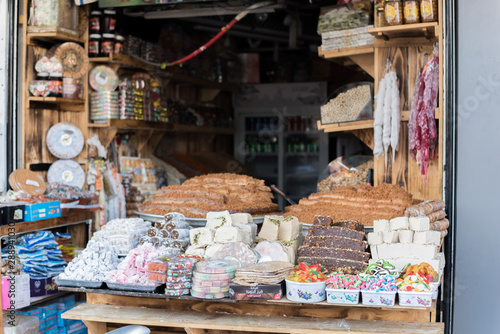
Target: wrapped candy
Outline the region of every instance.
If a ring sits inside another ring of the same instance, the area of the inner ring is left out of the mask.
[[[326,281],[327,284],[326,289],[342,289],[355,290],[359,290],[362,282],[357,275],[332,274],[331,273]]]
[[[360,287],[361,290],[365,290],[379,292],[386,292],[397,291],[396,281],[394,277],[390,275],[382,275],[378,274],[374,277],[369,279],[362,283]]]

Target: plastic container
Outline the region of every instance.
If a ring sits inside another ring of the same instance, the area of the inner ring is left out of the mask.
[[[83,99],[83,87],[82,80],[80,79],[67,78],[63,78],[63,98],[78,99]]]
[[[419,2],[415,0],[412,0],[408,1],[404,1],[404,7],[403,11],[404,15],[404,24],[412,24],[419,23],[420,21],[420,9]]]
[[[165,295],[168,296],[178,296],[189,295],[191,291],[190,289],[165,289]]]
[[[108,10],[104,10],[104,13],[102,21],[103,25],[102,30],[105,33],[113,33],[116,29],[116,12],[115,10],[107,9]]]
[[[28,87],[29,91],[32,96],[41,97],[45,97],[50,95],[51,89],[51,81],[47,80],[31,80]]]
[[[387,26],[392,26],[399,25],[403,24],[403,6],[401,2],[401,0],[387,0],[385,6],[385,15]]]
[[[324,282],[320,282],[306,283],[296,282],[285,279],[286,283],[286,293],[287,299],[297,302],[306,303],[312,303],[324,301],[326,298],[326,291],[325,293],[326,283]]]
[[[102,40],[102,36],[99,34],[90,34],[89,39],[89,44],[88,53],[89,57],[99,57],[100,53]]]
[[[90,13],[89,22],[89,29],[91,34],[99,34],[101,31],[101,26],[102,12],[100,11],[93,11]]]
[[[62,97],[63,93],[63,82],[62,73],[50,73],[49,75],[49,79],[51,83],[50,92],[49,96],[58,97]]]
[[[438,20],[438,7],[437,0],[422,0],[420,4],[420,10],[421,20],[423,23],[430,22],[434,22]]]
[[[162,284],[148,286],[144,286],[135,284],[125,284],[109,282],[106,282],[106,286],[107,285],[109,289],[119,290],[126,291],[149,292],[153,292]]]
[[[359,304],[359,298],[360,290],[337,289],[326,289],[326,294],[327,302],[333,304]]]
[[[103,57],[109,57],[114,51],[115,35],[106,33],[103,36],[101,44],[101,51],[100,55]]]
[[[385,10],[382,8],[378,8],[376,12],[377,22],[377,27],[383,27],[387,25],[387,24],[385,16]]]
[[[397,291],[381,292],[362,290],[362,305],[383,306],[394,306],[395,302],[396,296]]]
[[[398,291],[399,301],[399,305],[403,306],[422,307],[430,307],[432,304],[432,298],[433,292],[410,292]]]

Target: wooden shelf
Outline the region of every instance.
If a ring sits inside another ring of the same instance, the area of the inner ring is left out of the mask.
[[[348,48],[331,50],[323,51],[321,47],[318,47],[318,56],[322,56],[326,59],[338,58],[351,56],[356,55],[368,54],[372,54],[374,53],[374,49],[373,45],[369,45],[371,46],[364,46]]]
[[[84,100],[72,99],[57,97],[35,97],[31,96],[33,97],[28,97],[29,105],[30,108],[39,109],[56,109],[60,111],[84,111],[84,104],[85,104]]]
[[[55,218],[36,221],[16,223],[13,227],[15,229],[14,233],[17,234],[26,233],[34,231],[65,226],[72,225],[78,222],[87,220],[92,219],[94,212],[87,212],[89,213],[76,214],[74,215]],[[0,236],[9,236],[9,228],[12,228],[8,225],[0,226]]]
[[[57,103],[65,103],[78,104],[83,105],[85,100],[81,99],[73,99],[58,97],[36,97],[32,96],[27,99],[31,102],[36,102]]]
[[[30,298],[30,306],[31,306],[42,303],[49,300],[59,297],[70,294],[70,292],[64,291],[63,292],[59,292],[54,294],[43,296],[38,297],[34,297]]]
[[[233,92],[237,90],[237,85],[225,83],[220,83],[179,73],[175,73],[168,70],[161,71],[167,78],[173,82],[181,84],[186,84],[225,91]],[[144,69],[150,70],[155,69],[160,70],[159,66],[152,65],[130,56],[121,54],[112,54],[108,57],[101,57],[89,58],[90,62],[101,63],[111,63],[118,64],[125,67]]]
[[[323,125],[320,120],[318,123],[318,129],[323,130],[327,133],[336,132],[349,131],[358,130],[369,129],[373,128],[373,120],[361,120],[359,121],[346,122],[327,124]],[[405,122],[409,121],[410,115],[410,111],[401,111],[401,121]],[[441,119],[442,115],[441,116],[440,108],[437,108],[435,112],[435,119]]]
[[[77,43],[84,44],[84,40],[76,36],[60,31],[56,32],[28,32],[27,35],[29,44],[32,41],[38,41],[55,44],[62,42],[68,42],[68,41]]]
[[[429,23],[422,23],[403,25],[380,27],[368,29],[368,32],[377,38],[387,39],[391,38],[408,37],[421,37],[434,38],[438,32],[438,22],[433,22]]]

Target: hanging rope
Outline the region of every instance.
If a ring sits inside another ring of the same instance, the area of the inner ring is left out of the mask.
[[[268,6],[274,3],[271,1],[267,1],[265,2],[261,2],[254,4],[250,6],[244,11],[239,14],[229,23],[226,26],[222,27],[220,32],[209,41],[205,44],[187,56],[181,59],[172,62],[166,63],[161,63],[161,68],[163,69],[184,63],[195,57],[206,50],[209,47],[218,40],[229,30],[238,22],[244,18],[248,14],[253,10],[258,8]]]

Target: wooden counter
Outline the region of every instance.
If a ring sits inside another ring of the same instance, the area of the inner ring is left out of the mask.
[[[129,308],[140,310],[148,309],[149,314],[165,312],[165,317],[171,312],[184,314],[189,318],[195,313],[199,314],[200,319],[211,314],[212,318],[216,315],[251,316],[273,318],[289,321],[296,318],[317,319],[311,322],[311,328],[307,327],[307,333],[315,333],[314,326],[319,324],[320,319],[332,324],[341,321],[347,321],[351,323],[370,322],[373,328],[374,323],[386,324],[393,321],[395,328],[400,328],[396,333],[419,333],[419,331],[401,331],[400,324],[405,323],[405,328],[409,327],[428,330],[428,333],[443,333],[443,324],[435,323],[436,304],[434,303],[428,308],[405,307],[397,305],[390,307],[367,306],[362,304],[346,306],[329,304],[325,302],[308,304],[292,302],[285,299],[274,301],[237,301],[228,299],[214,300],[203,300],[188,296],[169,298],[162,294],[154,293],[141,293],[104,289],[87,289],[60,287],[60,290],[75,292],[84,292],[87,296],[87,304],[90,309],[102,310],[96,306],[112,306],[120,310],[120,314],[130,312]],[[81,308],[82,312],[72,311],[67,315],[69,319],[77,319],[87,321],[96,321],[97,315],[89,316],[90,310]],[[147,324],[136,319],[127,322],[127,317],[114,318],[110,320],[109,315],[103,316],[97,322],[125,324]],[[249,331],[278,333],[277,328],[268,326],[266,331],[252,327]],[[217,330],[226,330],[241,331],[241,327],[229,329],[221,325]],[[179,327],[177,323],[162,323],[166,326]],[[91,334],[100,334],[104,328],[100,327],[98,331]],[[158,326],[158,323],[150,322],[149,326]],[[296,333],[288,328],[285,333]],[[216,327],[200,327],[207,329],[213,329]],[[372,333],[370,330],[358,333]],[[220,323],[227,323],[227,318]],[[394,333],[388,331],[382,333]],[[302,330],[306,330],[305,326]]]

